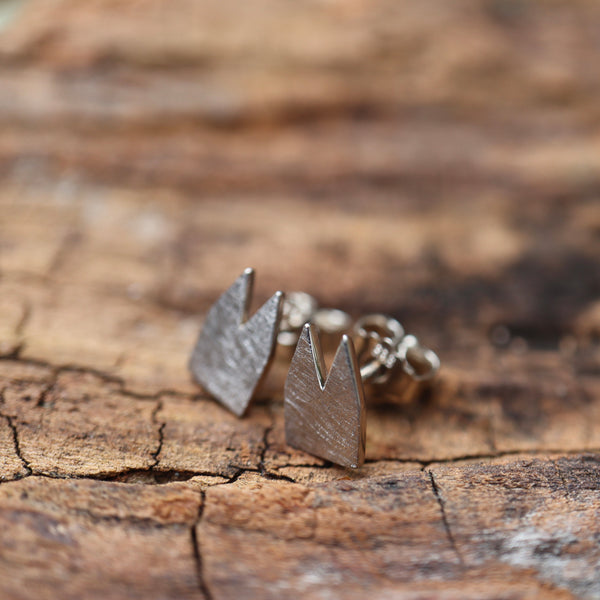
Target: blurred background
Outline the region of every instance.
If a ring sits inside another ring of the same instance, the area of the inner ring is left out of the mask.
[[[256,304],[277,289],[303,290],[354,315],[374,311],[391,313],[438,351],[450,369],[487,364],[498,353],[558,352],[583,372],[597,371],[600,361],[591,359],[600,329],[600,4],[594,0],[423,0],[327,0],[231,2],[212,0],[0,0],[0,353],[60,364],[85,365],[125,379],[133,390],[191,389],[185,363],[206,309],[247,265],[257,268]]]

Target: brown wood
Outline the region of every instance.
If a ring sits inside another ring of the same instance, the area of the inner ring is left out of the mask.
[[[545,5],[507,0],[245,3],[139,0],[39,0],[2,7],[0,49],[0,598],[59,598],[411,598],[600,598],[600,568],[600,81],[597,62],[600,6],[591,0],[563,0]],[[405,403],[394,386],[368,396],[367,462],[359,472],[347,472],[285,445],[281,394],[289,357],[281,354],[246,419],[227,413],[190,380],[186,362],[207,308],[247,265],[257,269],[255,306],[278,289],[302,289],[357,316],[372,311],[391,313],[440,354],[444,365],[434,389],[419,402]]]

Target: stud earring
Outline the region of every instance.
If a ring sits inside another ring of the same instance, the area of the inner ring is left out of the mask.
[[[254,279],[254,269],[248,268],[231,286],[210,309],[191,356],[189,367],[196,380],[213,396],[236,415],[243,416],[260,382],[269,368],[276,346],[284,296],[281,291],[276,292],[252,317],[248,318]]]
[[[286,442],[291,446],[345,467],[356,468],[363,464],[365,455],[366,429],[366,412],[363,383],[368,382],[375,384],[387,383],[394,372],[401,371],[404,395],[416,396],[433,378],[439,369],[440,361],[433,351],[422,346],[414,335],[406,335],[399,321],[383,315],[367,315],[355,323],[354,332],[360,343],[358,356],[351,338],[344,334],[328,374],[325,366],[317,328],[313,323],[305,325],[299,339],[285,384],[284,395],[284,411]]]
[[[356,354],[352,340],[345,334],[342,339],[328,374],[327,372],[316,325],[306,324],[298,342],[286,380],[284,391],[284,414],[286,441],[289,445],[343,466],[358,468],[364,461],[366,434],[366,412],[363,388]]]

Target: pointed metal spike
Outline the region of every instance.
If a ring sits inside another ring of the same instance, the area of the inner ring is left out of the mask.
[[[310,347],[316,374],[321,389],[324,389],[327,376],[327,371],[321,346],[318,327],[310,322],[304,325],[304,332],[306,332],[306,339]]]
[[[248,309],[250,305],[254,273],[253,269],[246,269],[243,273],[210,309],[190,359],[190,370],[197,381],[226,407],[238,416],[243,416],[260,381],[267,371],[274,353],[281,314],[283,292],[276,292],[251,318],[247,319]]]
[[[243,279],[243,283],[245,287],[244,291],[242,295],[244,299],[241,315],[241,323],[245,323],[248,319],[249,315],[251,302],[253,294],[254,286],[255,272],[253,268],[246,268],[240,278]]]

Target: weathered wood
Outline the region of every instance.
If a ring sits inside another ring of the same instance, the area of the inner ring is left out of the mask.
[[[40,0],[0,10],[0,146],[0,595],[3,599],[56,598],[599,598],[600,428],[600,153],[597,54],[600,8],[593,0],[574,0],[540,4],[501,0],[254,3],[94,0]],[[186,364],[207,308],[247,265],[257,269],[255,306],[278,290],[302,289],[354,315],[388,311],[439,352],[444,364],[438,382],[421,402],[405,403],[394,386],[368,393],[367,461],[361,471],[348,472],[285,445],[281,390],[290,358],[282,350],[246,419],[235,419],[193,383]]]

